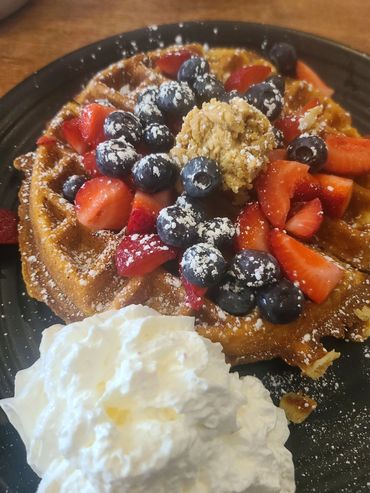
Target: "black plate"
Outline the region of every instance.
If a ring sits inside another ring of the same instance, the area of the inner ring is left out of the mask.
[[[124,56],[177,42],[195,41],[209,44],[248,47],[260,50],[276,41],[286,40],[295,45],[301,58],[311,64],[336,91],[335,99],[342,104],[352,113],[355,125],[364,133],[370,133],[370,57],[330,41],[304,33],[266,25],[218,21],[164,26],[138,30],[113,37],[83,48],[56,61],[30,77],[11,91],[0,100],[0,207],[15,208],[19,176],[12,167],[12,161],[18,155],[33,149],[35,140],[46,123],[66,101],[72,97],[95,72]],[[342,352],[342,357],[321,381],[315,383],[301,378],[298,372],[276,361],[239,368],[241,374],[253,373],[262,378],[276,400],[283,391],[300,389],[316,397],[319,402],[319,408],[304,425],[292,426],[288,446],[293,453],[296,469],[297,489],[298,493],[325,492],[342,492],[359,493],[370,489],[369,447],[370,439],[369,423],[370,413],[370,345],[328,341],[328,347],[334,347]],[[42,330],[58,320],[47,307],[29,298],[26,293],[22,279],[18,251],[13,247],[0,247],[0,397],[12,396],[16,371],[30,365],[38,356],[38,347]],[[0,492],[31,493],[36,490],[38,479],[26,464],[24,448],[17,434],[0,410]]]

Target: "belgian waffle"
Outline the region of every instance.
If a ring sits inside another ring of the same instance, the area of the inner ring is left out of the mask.
[[[98,100],[107,100],[117,108],[133,111],[139,91],[149,85],[158,85],[167,79],[155,67],[155,61],[167,50],[158,50],[119,61],[93,77],[84,90],[71,102],[67,103],[46,127],[45,135],[57,139],[54,146],[39,145],[36,151],[17,158],[14,165],[25,174],[20,193],[20,223],[19,232],[23,275],[29,295],[44,302],[58,315],[67,322],[77,320],[94,313],[135,303],[143,303],[165,314],[194,314],[198,331],[203,335],[222,344],[226,355],[232,363],[248,362],[280,357],[291,365],[297,366],[312,379],[321,376],[339,354],[333,351],[327,352],[321,342],[322,337],[327,336],[363,341],[370,335],[370,253],[369,248],[370,180],[363,178],[355,187],[350,206],[342,219],[326,219],[315,240],[315,246],[342,266],[345,272],[344,278],[325,302],[320,305],[307,301],[303,313],[297,321],[286,325],[274,325],[260,319],[257,310],[244,317],[237,317],[227,314],[208,299],[196,315],[185,302],[185,293],[179,278],[161,269],[143,277],[123,278],[116,274],[113,258],[116,247],[124,234],[107,231],[90,232],[78,223],[73,206],[61,196],[62,183],[70,175],[84,173],[81,158],[65,142],[60,130],[61,122],[79,115],[80,105]],[[300,108],[314,97],[320,100],[323,110],[320,117],[325,123],[325,131],[353,136],[360,135],[352,126],[350,115],[331,99],[323,96],[304,81],[287,80],[284,113],[289,114]],[[223,82],[235,68],[251,64],[271,65],[257,54],[246,50],[223,48],[205,50],[199,45],[186,45],[187,49],[203,56],[208,60],[212,71]]]

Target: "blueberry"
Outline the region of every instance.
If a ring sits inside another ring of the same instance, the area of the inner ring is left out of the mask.
[[[205,75],[199,76],[194,80],[193,85],[193,90],[195,94],[198,105],[209,101],[213,98],[219,99],[223,97],[225,93],[224,85],[212,74],[206,73]]]
[[[276,259],[270,254],[265,252],[254,250],[244,249],[235,255],[230,266],[230,274],[246,287],[260,287],[272,284],[276,282],[280,279],[280,268]]]
[[[174,161],[166,154],[149,154],[141,159],[133,166],[132,170],[133,180],[136,187],[141,190],[148,193],[155,193],[167,188],[171,187],[175,184],[178,174],[178,169]]]
[[[279,283],[259,290],[257,294],[257,304],[263,318],[274,324],[287,324],[297,319],[303,310],[304,304],[304,296],[300,289],[286,279],[282,279]]]
[[[221,174],[216,162],[214,160],[204,157],[196,157],[187,162],[187,163],[183,168],[181,172],[181,178],[186,194],[192,197],[198,198],[207,196],[208,195],[219,187],[221,183]]]
[[[212,292],[212,299],[221,309],[233,315],[241,316],[246,315],[252,311],[256,304],[256,298],[254,290],[250,288],[241,285],[231,278],[225,281]]]
[[[208,61],[201,57],[197,56],[194,56],[187,60],[181,65],[179,70],[177,76],[178,81],[187,82],[191,86],[196,77],[203,75],[209,72],[210,69]]]
[[[156,103],[160,110],[168,114],[183,116],[187,114],[195,105],[195,98],[193,93],[188,84],[184,82],[169,81],[161,84],[156,100]]]
[[[264,82],[252,85],[245,94],[245,98],[248,102],[250,104],[254,106],[258,109],[271,120],[274,120],[279,117],[283,107],[283,99],[278,89],[273,85],[269,83]]]
[[[192,284],[202,287],[210,287],[218,283],[221,279],[226,269],[227,264],[220,251],[216,248],[206,243],[199,243],[188,248],[184,253],[181,262],[181,267],[184,277]]]
[[[158,87],[156,86],[149,86],[146,88],[138,94],[137,101],[138,104],[142,103],[149,104],[155,104],[156,99],[158,92]]]
[[[284,148],[284,136],[283,132],[275,127],[272,127],[272,130],[274,134],[276,145],[277,148]]]
[[[269,52],[269,57],[273,64],[274,63],[280,73],[284,75],[294,76],[296,71],[297,57],[296,50],[290,43],[280,42],[273,45]]]
[[[185,194],[182,194],[177,198],[176,203],[179,207],[183,208],[191,214],[192,214],[195,219],[197,223],[199,223],[206,220],[207,215],[205,210],[200,200],[190,197]]]
[[[264,81],[267,83],[271,84],[278,89],[281,95],[284,96],[285,90],[285,78],[280,75],[275,74],[270,76]]]
[[[221,246],[225,244],[230,243],[234,236],[236,231],[235,227],[233,223],[229,218],[225,217],[217,217],[210,220],[201,223],[198,227],[198,236],[201,242],[208,243],[214,246]]]
[[[168,245],[176,247],[185,248],[193,244],[196,238],[196,221],[193,215],[183,208],[177,205],[173,205],[162,209],[159,214],[157,220],[157,231],[162,241]]]
[[[112,139],[99,144],[96,149],[96,162],[98,170],[104,175],[114,177],[123,177],[128,175],[132,167],[139,157],[133,146],[122,140]]]
[[[287,156],[289,160],[297,161],[309,165],[312,171],[318,171],[323,166],[327,159],[328,155],[327,147],[325,141],[321,138],[315,135],[299,136],[291,142],[287,148]]]
[[[107,139],[115,139],[122,138],[131,144],[135,144],[140,141],[142,134],[142,126],[139,119],[132,113],[119,110],[121,111],[115,111],[106,117],[104,124],[104,134]]]
[[[143,134],[143,141],[149,148],[155,152],[165,152],[172,148],[174,144],[174,137],[169,128],[165,125],[154,123],[146,127]]]
[[[148,125],[153,123],[157,123],[161,124],[164,123],[164,117],[161,111],[155,103],[145,102],[141,102],[136,105],[134,109],[134,113],[139,119],[144,127]]]
[[[78,175],[73,175],[69,177],[68,177],[64,183],[62,189],[62,193],[64,198],[68,201],[72,203],[73,203],[76,195],[78,191],[81,187],[86,181],[86,177]]]
[[[229,92],[225,91],[219,98],[220,101],[228,103],[234,98],[237,97],[242,97],[242,94],[235,90],[233,90]]]

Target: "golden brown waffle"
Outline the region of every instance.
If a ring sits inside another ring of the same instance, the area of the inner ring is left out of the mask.
[[[120,61],[95,76],[75,101],[66,104],[46,128],[46,135],[58,138],[55,146],[39,146],[35,152],[18,158],[14,165],[26,174],[20,192],[20,244],[24,280],[30,295],[44,302],[65,321],[72,321],[113,307],[117,308],[132,303],[146,304],[165,314],[193,314],[185,302],[185,293],[178,278],[160,269],[147,276],[125,279],[116,274],[113,259],[115,249],[123,234],[106,231],[90,232],[78,223],[73,207],[61,195],[62,185],[67,176],[84,172],[80,156],[64,143],[60,130],[60,123],[79,114],[80,104],[105,98],[119,109],[133,110],[138,92],[148,85],[158,85],[166,79],[154,68],[156,59],[167,50],[159,50]],[[363,342],[370,334],[370,277],[369,230],[370,190],[365,186],[369,181],[362,179],[361,185],[356,185],[351,203],[345,217],[339,220],[327,220],[317,237],[317,247],[337,260],[345,270],[344,279],[322,305],[306,302],[304,312],[298,320],[288,325],[273,325],[261,320],[257,311],[246,317],[237,317],[227,314],[209,300],[196,315],[196,325],[199,332],[212,340],[221,342],[228,357],[233,363],[254,361],[280,357],[290,364],[300,367],[304,373],[314,378],[321,376],[339,353],[327,352],[321,342],[321,338],[328,335]],[[305,82],[288,81],[284,113],[291,113],[316,96],[322,103],[322,110],[318,118],[326,122],[325,131],[359,135],[352,126],[350,116],[332,100],[322,96]],[[236,49],[211,49],[205,53],[200,45],[188,45],[187,48],[207,58],[214,73],[223,81],[236,68],[253,63],[270,64],[254,53]]]

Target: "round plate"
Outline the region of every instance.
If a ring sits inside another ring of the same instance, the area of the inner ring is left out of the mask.
[[[198,42],[216,46],[236,46],[262,50],[277,41],[286,40],[295,46],[301,58],[307,61],[336,90],[335,99],[352,113],[355,125],[364,133],[370,133],[369,95],[370,79],[370,57],[330,41],[307,34],[271,26],[244,23],[218,22],[188,23],[147,28],[119,35],[85,47],[56,61],[28,78],[0,100],[0,207],[16,208],[17,194],[20,178],[11,165],[15,157],[34,148],[36,139],[46,123],[66,101],[73,97],[95,72],[125,56],[175,43]],[[301,390],[316,398],[320,406],[305,424],[291,426],[291,435],[287,444],[293,455],[296,468],[297,491],[301,493],[316,492],[356,492],[369,491],[370,477],[368,462],[370,454],[370,433],[368,424],[370,412],[370,345],[327,341],[327,347],[334,347],[343,354],[321,381],[313,382],[302,378],[297,371],[277,361],[262,363],[239,368],[240,374],[257,374],[271,391],[275,402],[284,391]],[[46,306],[28,297],[22,280],[19,256],[16,248],[1,246],[0,254],[0,398],[12,396],[16,371],[32,364],[38,356],[38,348],[42,330],[58,320]],[[5,492],[30,493],[36,491],[38,479],[27,465],[24,448],[17,434],[0,410],[0,490]]]

